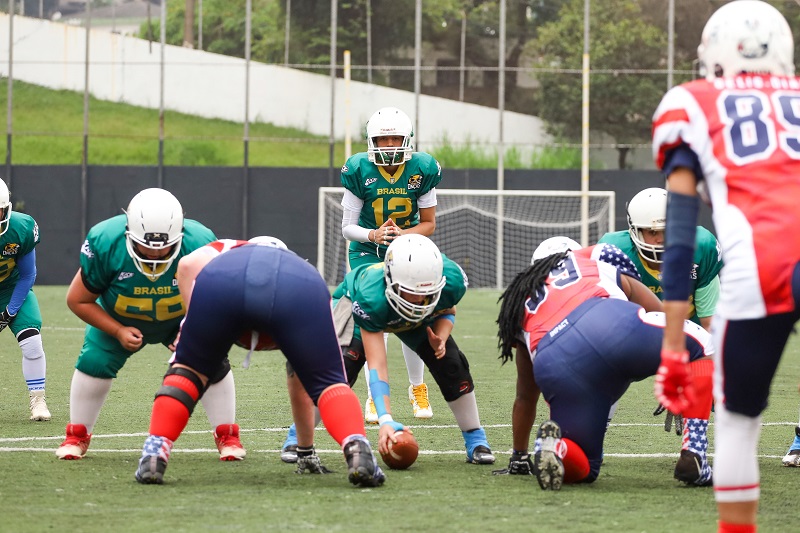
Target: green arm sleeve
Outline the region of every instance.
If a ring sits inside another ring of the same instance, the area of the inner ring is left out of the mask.
[[[695,293],[694,303],[697,316],[703,318],[713,316],[720,292],[720,283],[719,276],[715,276],[712,281],[705,286],[697,289]]]

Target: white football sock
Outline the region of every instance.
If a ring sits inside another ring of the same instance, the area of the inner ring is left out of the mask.
[[[45,390],[46,381],[46,359],[42,344],[41,335],[38,334],[27,338],[19,342],[23,357],[22,360],[22,372],[29,391],[40,390]]]
[[[725,503],[754,501],[759,499],[760,490],[758,485],[760,478],[757,456],[757,450],[761,429],[761,416],[753,418],[726,410],[722,401],[715,404],[714,466],[713,470],[716,501]]]
[[[212,428],[213,429],[222,424],[231,424],[235,423],[236,406],[235,387],[234,379],[232,371],[229,371],[222,380],[209,386],[201,398],[201,402],[205,410]]]
[[[92,433],[93,428],[97,421],[102,407],[111,389],[113,380],[109,378],[96,378],[83,373],[76,369],[73,376],[70,388],[70,423],[84,425],[88,433]]]
[[[480,420],[474,391],[460,397],[456,400],[448,403],[461,431],[469,431],[480,427]]]
[[[412,386],[420,386],[424,381],[424,374],[425,364],[416,352],[403,343],[401,343],[402,351],[405,360],[409,381]]]

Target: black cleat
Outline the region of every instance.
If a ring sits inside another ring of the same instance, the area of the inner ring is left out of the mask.
[[[149,455],[141,458],[135,475],[136,480],[140,483],[145,484],[163,484],[163,477],[168,463],[157,455]]]
[[[378,465],[369,443],[365,437],[351,439],[352,440],[344,445],[344,452],[348,467],[348,479],[352,484],[364,487],[378,487],[384,483],[386,476]]]
[[[682,450],[674,471],[674,478],[691,486],[704,487],[713,485],[712,472],[706,461],[698,454],[689,450]]]

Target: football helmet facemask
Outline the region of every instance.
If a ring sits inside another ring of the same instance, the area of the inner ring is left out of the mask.
[[[564,236],[555,236],[542,241],[533,253],[531,260],[531,264],[538,260],[542,259],[549,256],[567,251],[577,250],[583,247],[579,243],[568,237]]]
[[[367,123],[366,128],[369,161],[378,166],[394,166],[399,165],[411,159],[413,148],[412,140],[413,130],[410,118],[402,110],[392,107],[385,107],[374,113]],[[378,147],[377,142],[378,137],[395,136],[403,138],[399,146],[385,147]]]
[[[724,5],[714,12],[705,25],[698,48],[699,74],[711,82],[714,78],[735,76],[743,72],[752,73],[765,73],[790,76],[794,74],[794,48],[792,32],[785,18],[776,8],[760,0],[739,0]]]
[[[12,209],[12,205],[10,201],[10,193],[8,188],[4,181],[0,178],[0,235],[4,234],[10,227],[10,220]]]
[[[125,213],[127,217],[126,235],[126,245],[128,253],[139,271],[153,281],[162,275],[168,270],[180,251],[183,234],[184,215],[181,204],[170,192],[156,187],[140,191],[131,201]],[[156,260],[140,255],[136,248],[136,243],[149,250],[160,251],[168,248],[170,252]]]
[[[662,255],[665,249],[664,245],[648,244],[644,239],[643,231],[650,230],[663,231],[666,227],[667,193],[666,189],[656,188],[648,188],[637,193],[630,201],[627,206],[627,218],[630,237],[641,255],[647,260],[656,263],[662,263]]]
[[[388,247],[384,263],[384,275],[386,282],[385,294],[390,305],[397,313],[410,322],[420,322],[434,311],[446,282],[446,278],[443,274],[443,259],[438,247],[427,237],[417,234],[408,234],[397,237]],[[414,303],[404,298],[403,294],[415,297],[423,297],[419,303]]]

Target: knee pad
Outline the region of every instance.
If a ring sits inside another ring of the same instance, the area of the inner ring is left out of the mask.
[[[343,348],[342,352],[348,385],[352,388],[356,382],[360,373],[366,362],[365,354],[364,350],[363,343],[360,339],[353,338],[349,346]]]
[[[43,348],[41,336],[38,330],[31,328],[22,331],[18,337],[18,342],[24,358],[29,360],[33,360],[41,358],[45,356]],[[29,332],[33,332],[31,335],[25,335]]]
[[[16,337],[19,344],[23,341],[32,337],[40,335],[40,331],[35,328],[28,328],[19,332]]]
[[[187,369],[178,367],[171,367],[165,374],[162,385],[155,395],[156,399],[161,396],[166,396],[174,398],[184,405],[188,410],[190,417],[194,408],[205,390],[201,380],[195,373]],[[191,390],[193,385],[194,391]]]
[[[208,385],[216,384],[224,379],[226,375],[230,372],[231,368],[230,362],[227,356],[220,365],[220,366],[217,370],[213,375],[209,376]]]
[[[451,336],[446,343],[446,354],[440,359],[435,358],[431,347],[428,342],[423,342],[416,351],[426,364],[440,389],[444,398],[449,403],[474,390],[474,382],[469,370],[469,364],[464,354],[460,350]]]

